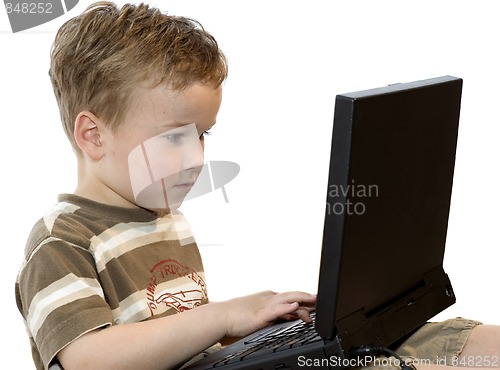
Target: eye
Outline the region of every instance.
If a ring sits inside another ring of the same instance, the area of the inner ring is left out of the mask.
[[[167,134],[169,135],[165,135],[165,136],[169,141],[173,143],[177,143],[181,142],[184,136],[184,134]]]

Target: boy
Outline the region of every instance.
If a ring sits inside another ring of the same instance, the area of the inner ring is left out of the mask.
[[[221,100],[221,86],[227,74],[226,60],[212,37],[193,20],[165,15],[144,5],[126,5],[120,11],[111,2],[93,4],[86,12],[63,25],[54,42],[50,72],[64,127],[78,158],[78,184],[74,194],[60,196],[59,203],[36,224],[28,241],[26,261],[21,269],[16,287],[17,304],[26,321],[37,368],[94,369],[162,369],[178,367],[226,336],[242,336],[261,328],[281,317],[310,320],[309,311],[315,302],[315,296],[300,292],[277,293],[265,292],[220,303],[209,303],[200,255],[186,222],[177,210],[196,179],[203,163],[204,135],[215,123]],[[500,347],[497,329],[466,320],[455,320],[450,323],[426,326],[400,350],[408,356],[422,356],[422,340],[429,348],[426,359],[434,349],[439,355],[448,347],[450,354],[496,354]]]
[[[50,73],[65,130],[75,150],[78,161],[78,183],[74,194],[60,196],[58,204],[34,227],[28,242],[26,260],[20,271],[16,292],[18,306],[26,321],[36,368],[95,369],[164,369],[177,367],[226,336],[242,336],[265,326],[280,317],[299,317],[310,321],[307,307],[314,306],[316,296],[300,292],[282,293],[264,292],[230,301],[207,304],[208,300],[202,263],[197,247],[182,214],[176,211],[194,182],[203,164],[203,137],[215,122],[221,101],[221,85],[227,74],[226,61],[215,40],[193,20],[165,15],[144,5],[126,5],[120,11],[111,3],[96,3],[82,14],[61,27],[53,44]]]

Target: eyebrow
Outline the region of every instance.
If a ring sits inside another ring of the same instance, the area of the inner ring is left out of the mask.
[[[176,128],[192,124],[195,124],[198,128],[198,123],[194,122],[174,122],[172,123],[166,124],[162,124],[161,127],[172,128]],[[218,122],[216,121],[212,123],[206,130],[210,130]]]
[[[172,122],[174,123],[162,124],[161,127],[173,128],[176,128],[184,126],[195,123],[193,122]]]

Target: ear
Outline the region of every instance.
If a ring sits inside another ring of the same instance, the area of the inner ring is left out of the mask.
[[[75,120],[74,135],[75,140],[80,149],[90,158],[93,160],[100,160],[104,154],[101,138],[101,132],[104,128],[102,121],[92,113],[88,111],[82,111],[77,116]]]

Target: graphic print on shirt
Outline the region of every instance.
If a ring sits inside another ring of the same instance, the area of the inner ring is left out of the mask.
[[[201,305],[203,300],[207,298],[206,284],[202,276],[191,268],[180,264],[177,260],[171,259],[159,261],[151,270],[152,275],[147,290],[147,300],[151,315],[154,316],[156,311],[165,306],[168,308],[174,309],[177,313],[185,311]],[[176,281],[173,287],[169,287],[168,282]]]

